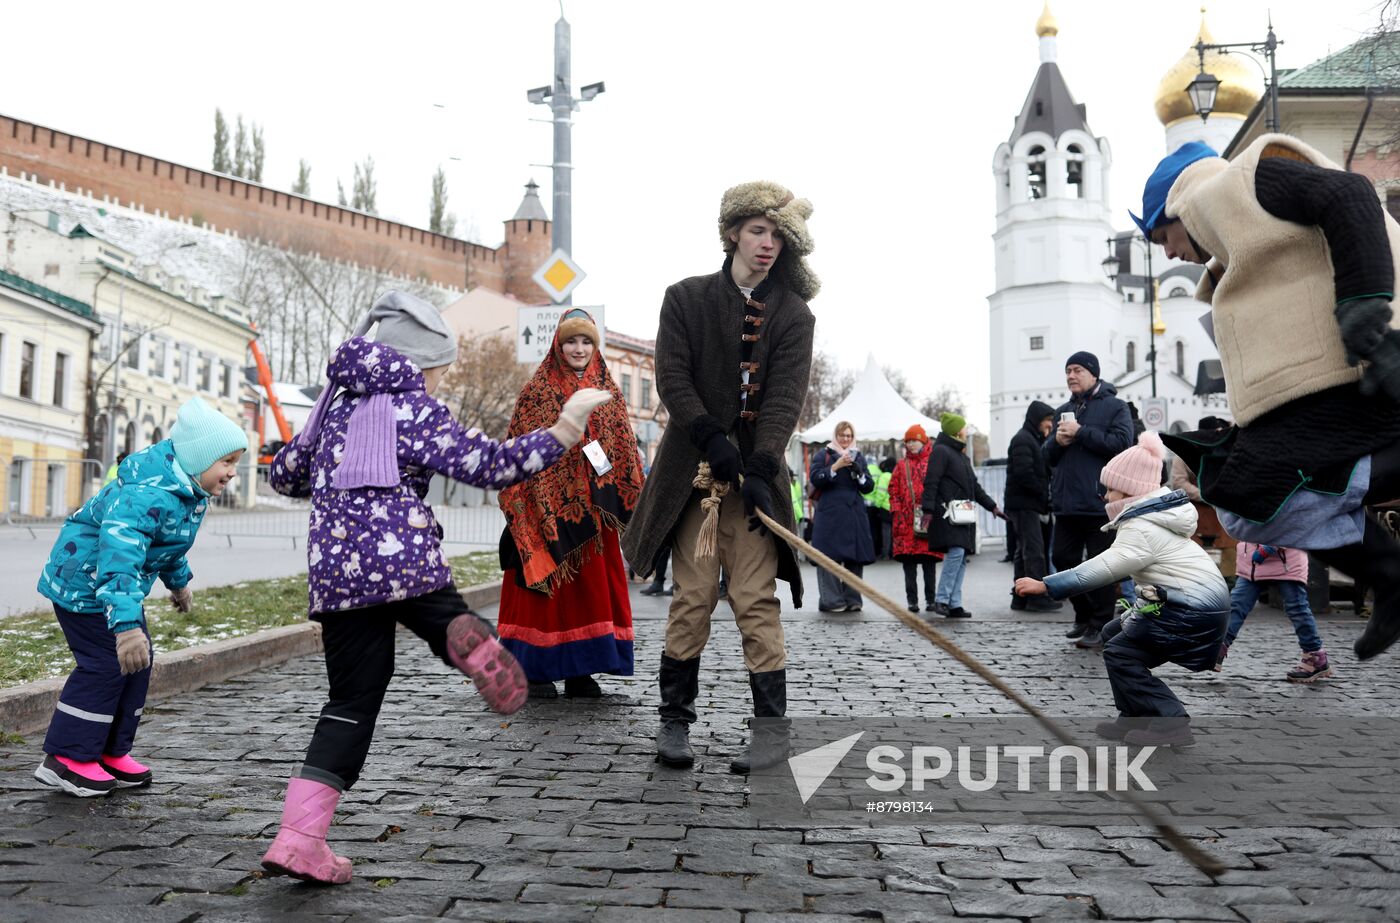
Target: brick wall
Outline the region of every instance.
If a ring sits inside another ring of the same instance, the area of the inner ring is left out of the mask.
[[[493,249],[245,181],[186,166],[0,115],[0,165],[15,173],[34,174],[41,183],[55,182],[71,190],[81,189],[170,217],[205,223],[280,246],[409,275],[423,275],[438,284],[459,287],[482,285],[495,291],[506,291],[508,247]],[[548,222],[533,222],[544,229],[543,253],[525,274],[525,280],[548,254]],[[512,236],[533,251],[538,226],[531,235]]]

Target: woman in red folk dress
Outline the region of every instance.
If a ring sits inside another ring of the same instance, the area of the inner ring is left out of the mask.
[[[927,610],[932,612],[936,585],[936,562],[942,559],[942,554],[929,550],[927,538],[914,535],[914,528],[919,518],[924,486],[924,480],[930,456],[928,436],[921,425],[910,426],[905,435],[905,457],[897,463],[889,484],[894,556],[903,566],[908,609],[912,612],[919,612],[918,571],[922,569]]]
[[[615,398],[592,414],[582,440],[552,467],[501,492],[500,502],[509,525],[501,540],[501,561],[504,573],[498,629],[502,645],[514,655],[526,673],[532,698],[556,698],[555,682],[563,678],[566,696],[595,699],[603,694],[592,673],[630,676],[633,672],[633,630],[626,572],[618,541],[637,503],[643,479],[637,446],[624,399],[607,370],[596,325],[586,311],[571,308],[560,320],[552,348],[518,398],[509,434],[533,431],[537,420],[555,420],[565,400],[579,388],[604,388]]]

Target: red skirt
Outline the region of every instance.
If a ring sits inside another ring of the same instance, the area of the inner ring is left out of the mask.
[[[556,589],[552,597],[520,586],[514,568],[505,572],[499,611],[498,630],[502,644],[517,658],[531,682],[549,682],[572,677],[601,673],[633,675],[633,630],[626,570],[620,551],[618,532],[604,527],[597,542],[589,542],[572,579]]]

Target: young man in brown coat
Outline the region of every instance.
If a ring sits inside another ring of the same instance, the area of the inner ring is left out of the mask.
[[[700,661],[718,598],[721,565],[728,576],[728,598],[741,633],[756,718],[783,719],[786,708],[785,652],[775,580],[789,581],[795,606],[801,606],[801,579],[793,550],[762,527],[753,511],[761,509],[787,528],[794,528],[785,453],[808,388],[814,321],[807,304],[820,286],[803,259],[814,248],[805,223],[813,207],[774,182],[751,182],[729,189],[722,198],[719,226],[726,258],[720,272],[684,280],[668,288],[662,307],[656,349],[657,388],[671,418],[623,542],[626,557],[638,573],[650,572],[659,548],[670,542],[675,583],[659,677],[661,695],[658,758],[669,766],[691,766],[695,760],[687,732],[694,719]],[[691,486],[700,462],[708,462],[714,480],[732,487],[720,505],[717,557],[696,558],[696,542],[704,516],[700,500],[709,494]],[[786,757],[785,722],[772,720],[756,727],[749,757],[736,758],[729,768],[738,774],[771,765]]]

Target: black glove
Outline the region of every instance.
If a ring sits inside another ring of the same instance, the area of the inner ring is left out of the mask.
[[[756,531],[765,536],[769,531],[760,518],[755,514],[755,510],[760,510],[771,518],[774,513],[772,493],[767,483],[758,475],[748,475],[743,481],[740,490],[744,505],[745,515],[749,517],[749,531]]]
[[[1392,308],[1388,299],[1376,297],[1355,299],[1336,305],[1334,313],[1338,323],[1348,363],[1354,366],[1362,360],[1369,360],[1391,329]]]
[[[742,467],[742,461],[738,450],[723,433],[714,433],[707,441],[705,450],[712,477],[716,481],[737,483]]]
[[[1395,402],[1400,402],[1400,331],[1389,330],[1369,354],[1369,363],[1364,371],[1360,386],[1360,390],[1363,396],[1370,397],[1379,393],[1385,395]]]

